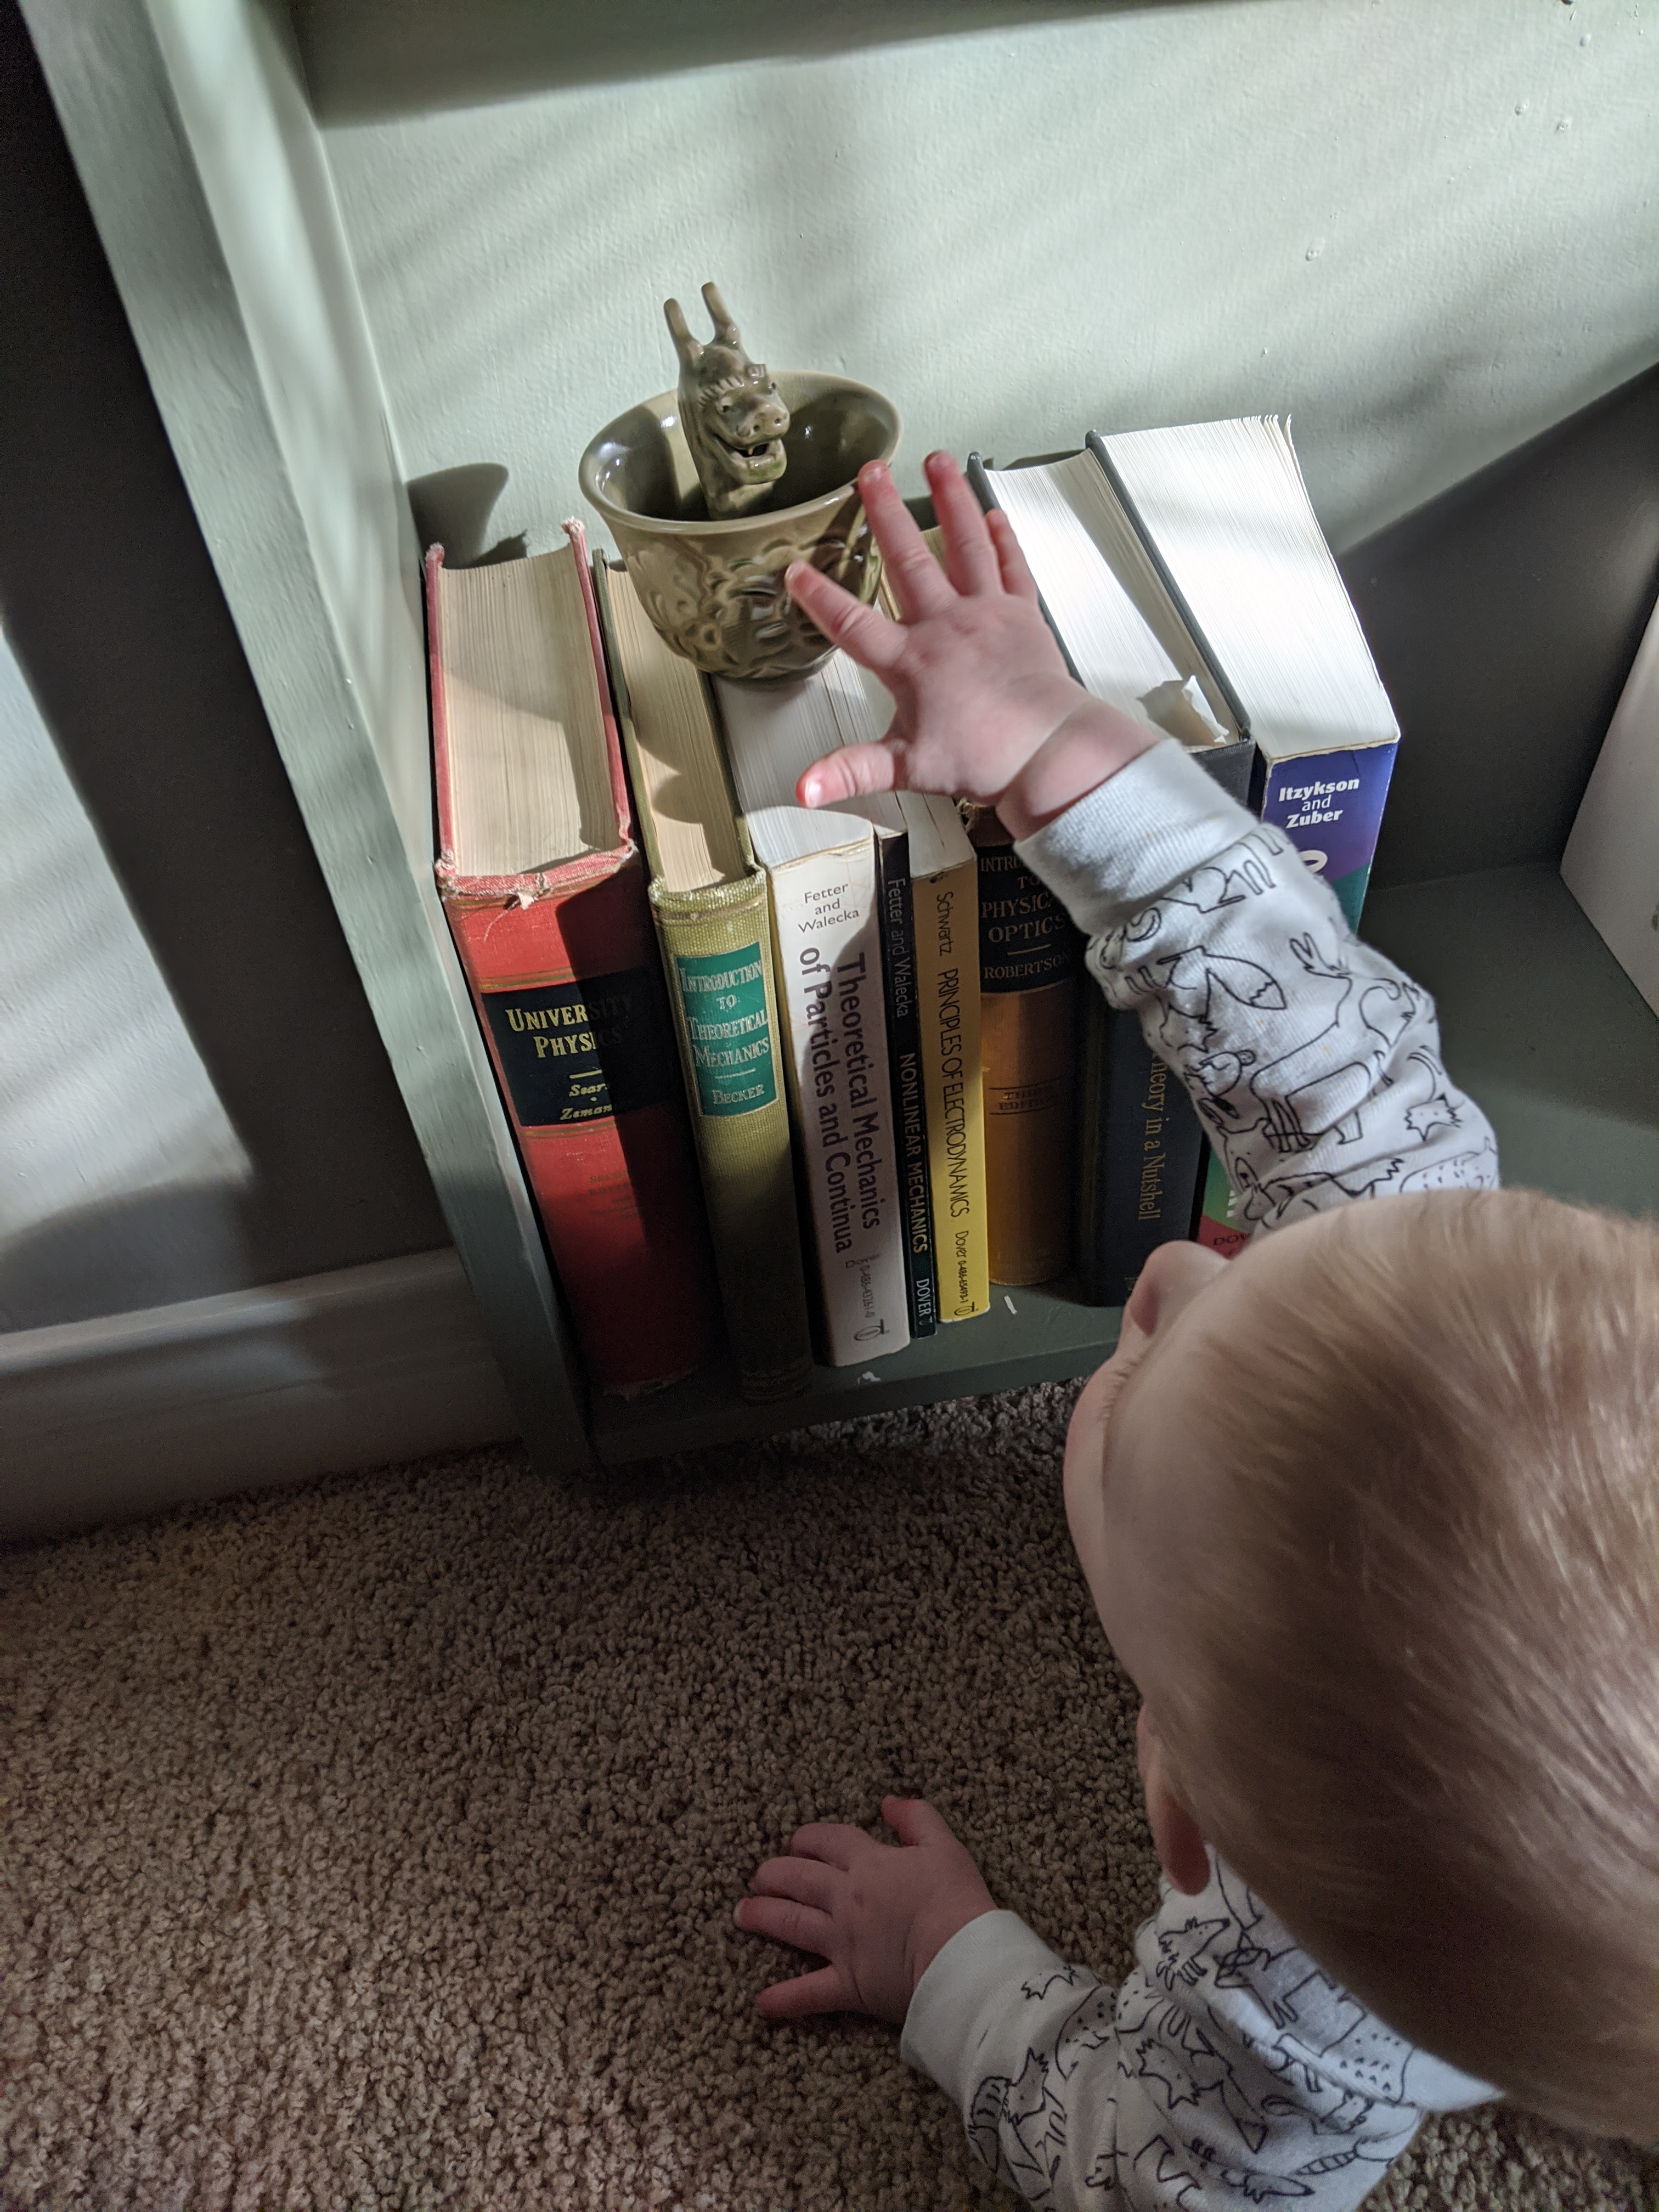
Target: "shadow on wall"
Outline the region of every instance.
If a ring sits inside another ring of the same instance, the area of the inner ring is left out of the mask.
[[[0,0],[0,294],[28,343],[0,347],[0,595],[9,644],[0,664],[0,981],[6,1044],[0,1060],[0,1325],[22,1328],[279,1281],[447,1245],[447,1231],[180,477],[15,0]]]
[[[474,463],[432,472],[405,485],[422,555],[435,544],[444,547],[446,567],[457,568],[491,564],[526,557],[527,548],[525,532],[516,532],[486,545],[490,515],[508,479],[508,471],[498,463]]]
[[[293,19],[316,112],[325,125],[471,106],[559,87],[611,82],[756,59],[805,58],[874,46],[1169,6],[1179,0],[826,0],[814,8],[779,5],[779,0],[612,0],[605,7],[527,6],[520,0],[357,0],[348,9],[335,0],[297,0]]]
[[[494,526],[542,550],[580,502],[576,458],[598,426],[672,378],[659,303],[717,276],[755,351],[775,367],[836,369],[888,391],[906,418],[901,487],[931,444],[1007,454],[1076,444],[1083,430],[1287,411],[1322,521],[1341,548],[1624,381],[1654,358],[1659,222],[1644,185],[1657,61],[1626,11],[1585,37],[1571,9],[1468,0],[1453,67],[1433,0],[1371,7],[1218,4],[1020,14],[1018,28],[884,46],[857,7],[817,11],[852,50],[811,59],[805,9],[777,9],[801,45],[792,58],[684,69],[647,37],[632,56],[661,72],[638,84],[565,83],[550,64],[507,104],[329,128],[325,149],[407,474],[485,454],[512,470]],[[428,33],[454,40],[460,80],[494,49],[469,9],[424,8]],[[313,13],[310,36],[366,40],[398,14],[368,4]],[[585,15],[594,40],[653,12],[627,1]],[[513,7],[527,40],[574,12]],[[390,104],[405,56],[387,52],[374,80]],[[885,13],[907,23],[937,13],[904,4]]]
[[[249,1280],[243,1194],[232,1184],[161,1187],[58,1213],[28,1231],[0,1239],[0,1332],[23,1330],[169,1304],[246,1287]]]
[[[239,1211],[253,1170],[62,763],[6,640],[0,637],[0,998],[7,1042],[0,1071],[0,1331],[33,1328],[240,1285],[248,1261]]]

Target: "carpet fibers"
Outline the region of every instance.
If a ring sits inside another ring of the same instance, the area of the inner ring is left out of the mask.
[[[969,2163],[958,2118],[929,2081],[901,2064],[894,2030],[847,2016],[772,2027],[753,2006],[758,1986],[808,1962],[737,1930],[730,1916],[749,1873],[805,1819],[877,1820],[884,1791],[927,1793],[975,1852],[991,1888],[1066,1955],[1120,1974],[1156,1886],[1133,1768],[1133,1697],[1105,1646],[1067,1543],[1058,1475],[1070,1388],[1054,1387],[927,1408],[550,1486],[511,1452],[487,1452],[256,1495],[14,1553],[0,1568],[6,1661],[4,2110],[0,2196],[9,2205],[143,2212],[904,2212],[1015,2203]],[[1373,2206],[1646,2210],[1659,2178],[1652,2162],[1501,2111],[1433,2125],[1375,2194]]]

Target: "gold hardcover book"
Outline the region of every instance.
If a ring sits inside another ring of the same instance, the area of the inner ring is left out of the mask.
[[[622,733],[651,876],[648,897],[660,940],[714,1249],[722,1304],[744,1396],[759,1401],[794,1395],[808,1384],[811,1358],[775,980],[767,884],[744,836],[703,683],[694,666],[666,647],[645,614],[626,572],[596,561],[595,574]]]
[[[954,807],[915,793],[900,794],[909,829],[917,1002],[921,1018],[924,1098],[940,1321],[963,1320],[988,1310],[992,1273],[988,1170],[987,1099],[983,1078],[976,855]],[[922,533],[928,549],[944,567],[943,534],[936,526]],[[883,610],[894,620],[901,617],[886,574],[879,589]],[[1037,1277],[997,1277],[1000,1280],[1036,1280]]]
[[[1083,941],[1058,899],[1014,854],[1012,838],[993,811],[985,809],[969,830],[977,853],[981,1034],[990,1277],[1011,1287],[1042,1283],[1066,1271],[1072,1255],[1072,1166],[1077,984]]]
[[[960,1320],[988,1310],[990,1275],[981,1063],[978,894],[975,856],[958,819],[951,822],[956,836],[947,842],[917,794],[904,793],[900,799],[909,823],[916,979],[940,1321]]]

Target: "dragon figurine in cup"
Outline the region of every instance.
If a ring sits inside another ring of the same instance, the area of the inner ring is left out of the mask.
[[[702,343],[693,336],[678,300],[666,300],[663,310],[680,362],[678,393],[680,422],[712,518],[746,514],[767,499],[770,487],[782,477],[787,463],[783,441],[791,419],[764,365],[751,361],[717,287],[710,281],[701,290],[714,325],[713,340]]]

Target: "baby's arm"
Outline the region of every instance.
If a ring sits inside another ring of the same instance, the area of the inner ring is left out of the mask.
[[[830,804],[855,792],[898,786],[968,796],[995,805],[1026,860],[1060,896],[1090,939],[1089,963],[1112,1004],[1137,1012],[1150,1046],[1178,1073],[1227,1167],[1250,1226],[1273,1225],[1359,1197],[1497,1181],[1496,1146],[1486,1118],[1447,1079],[1430,996],[1348,930],[1336,900],[1284,837],[1231,800],[1180,746],[1085,693],[1066,672],[1005,516],[984,517],[952,461],[933,454],[927,468],[946,544],[948,576],[935,563],[884,469],[867,467],[859,482],[905,619],[896,625],[802,564],[789,571],[790,590],[820,627],[892,690],[898,709],[884,742],[829,755],[800,780],[804,804]]]
[[[764,1989],[757,2002],[775,2021],[846,2008],[902,2024],[902,2057],[933,2077],[959,2109],[975,2154],[1046,2212],[1170,2212],[1200,2203],[1217,2212],[1291,2198],[1310,2212],[1351,2212],[1413,2133],[1423,2108],[1452,2109],[1492,2094],[1403,2043],[1328,1979],[1242,1882],[1212,1860],[1208,1887],[1191,1896],[1166,1887],[1160,1911],[1136,1936],[1137,1966],[1119,1990],[1059,1957],[1014,1913],[997,1909],[968,1851],[926,1802],[888,1797],[881,1810],[900,1839],[896,1849],[845,1823],[815,1823],[795,1832],[788,1854],[762,1864],[734,1915],[739,1928],[817,1954],[825,1964]]]
[[[1148,1044],[1180,1075],[1231,1176],[1248,1225],[1269,1227],[1358,1198],[1498,1181],[1496,1143],[1485,1116],[1447,1078],[1432,999],[1380,953],[1352,936],[1332,890],[1310,871],[1284,834],[1257,822],[1218,789],[1181,746],[1165,739],[1018,846],[1091,937],[1087,962],[1112,1005],[1138,1013]]]
[[[932,2075],[961,2111],[972,2149],[1000,2178],[1046,2212],[1169,2212],[1201,2205],[1217,2212],[1294,2203],[1304,2212],[1352,2212],[1412,2139],[1424,2111],[1467,2107],[1492,2093],[1401,2041],[1327,1978],[1236,1875],[1215,1863],[1209,1887],[1195,1897],[1166,1890],[1160,1911],[1137,1936],[1137,1965],[1118,1990],[1060,1959],[1012,1912],[975,1917],[937,1954],[913,1996],[901,2048],[905,2059]]]

